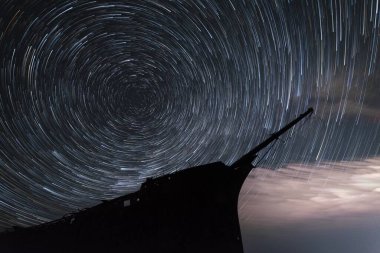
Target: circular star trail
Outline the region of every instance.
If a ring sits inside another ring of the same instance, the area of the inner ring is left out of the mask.
[[[360,159],[379,154],[379,79],[379,7],[377,1],[130,1],[19,1],[3,0],[0,6],[0,228],[16,225],[28,226],[60,217],[65,213],[96,204],[100,199],[109,199],[137,189],[145,179],[193,166],[219,160],[230,164],[263,139],[310,106],[314,106],[317,116],[294,132],[266,161],[266,166],[273,167],[280,163],[292,161],[307,163],[327,160]]]

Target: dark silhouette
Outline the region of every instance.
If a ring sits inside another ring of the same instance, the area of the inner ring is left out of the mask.
[[[74,214],[69,214],[58,220],[29,228],[20,228],[0,235],[0,252],[12,253],[83,252],[205,252],[219,252],[238,253],[243,251],[237,208],[239,192],[244,181],[253,167],[251,163],[256,157],[258,152],[267,146],[305,117],[313,112],[312,107],[230,166],[218,162],[186,169],[175,173],[152,179],[148,179],[142,185],[139,191],[108,201]]]

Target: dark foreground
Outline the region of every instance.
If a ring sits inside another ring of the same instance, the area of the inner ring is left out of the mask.
[[[141,187],[139,191],[101,204],[73,215],[69,215],[57,221],[29,228],[20,228],[13,232],[3,234],[0,238],[0,252],[30,253],[59,252],[237,252],[243,252],[237,208],[239,191],[250,169],[234,169],[219,162],[189,169],[154,179],[148,179]]]
[[[148,179],[137,192],[123,196],[75,214],[71,214],[52,222],[28,228],[21,228],[9,233],[0,234],[0,252],[9,253],[46,253],[55,252],[62,253],[89,252],[173,252],[194,253],[198,252],[239,253],[243,252],[237,207],[239,193],[244,181],[253,167],[251,162],[257,157],[257,153],[274,141],[301,120],[313,112],[311,108],[254,148],[229,167],[221,162],[213,163],[196,167],[153,179]]]

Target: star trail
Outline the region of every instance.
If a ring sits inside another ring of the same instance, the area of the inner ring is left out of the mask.
[[[317,164],[326,161],[361,160],[380,155],[380,116],[379,1],[354,0],[314,1],[251,1],[245,0],[211,1],[49,1],[3,0],[0,4],[0,229],[16,225],[29,226],[58,218],[65,214],[138,189],[140,184],[147,178],[219,160],[230,164],[311,105],[317,113],[309,122],[297,128],[281,141],[262,164],[273,169],[284,163]]]

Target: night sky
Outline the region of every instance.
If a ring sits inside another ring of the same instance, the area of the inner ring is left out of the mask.
[[[380,102],[380,9],[378,0],[274,1],[233,0],[151,1],[26,1],[0,0],[0,230],[16,225],[29,226],[59,218],[63,215],[136,190],[144,179],[219,160],[230,164],[265,138],[312,105],[315,115],[305,123],[298,125],[278,142],[246,181],[241,195],[239,207],[245,250],[259,252],[345,252],[379,252],[380,220]]]

